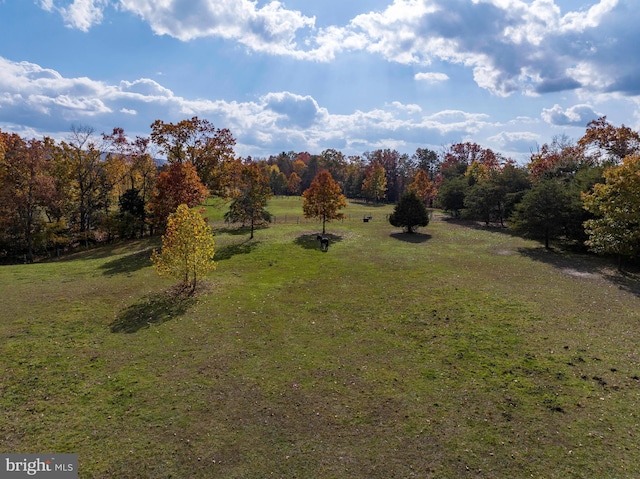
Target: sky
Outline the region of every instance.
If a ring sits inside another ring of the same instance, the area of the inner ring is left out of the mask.
[[[236,140],[237,156],[265,157],[285,151],[319,153],[331,147],[352,156],[385,147],[412,155],[418,147],[439,151],[453,143],[470,141],[524,163],[533,151],[561,134],[577,141],[584,133],[587,123],[605,114],[611,123],[640,129],[640,16],[636,0],[193,0],[0,0],[0,130],[31,138],[67,139],[73,127],[91,127],[99,135],[120,126],[130,137],[150,135],[150,126],[156,119],[173,123],[196,116],[210,121],[217,128],[229,128]]]

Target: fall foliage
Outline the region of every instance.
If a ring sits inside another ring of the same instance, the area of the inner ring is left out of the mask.
[[[267,200],[272,196],[268,178],[263,173],[258,163],[250,162],[242,166],[240,182],[237,192],[235,194],[228,211],[225,215],[225,220],[232,222],[250,223],[250,239],[253,239],[255,226],[261,224],[271,221],[271,216],[266,209]]]
[[[384,199],[387,191],[387,183],[386,172],[383,166],[379,162],[375,162],[369,166],[365,172],[365,177],[362,184],[362,192],[365,198],[378,202]]]
[[[404,192],[413,191],[421,201],[466,219],[514,227],[514,231],[548,241],[557,240],[590,248],[595,253],[637,257],[634,218],[637,209],[633,168],[640,153],[640,134],[628,127],[611,125],[604,116],[589,123],[584,134],[577,142],[561,134],[531,153],[528,163],[521,165],[473,142],[456,143],[445,147],[440,153],[419,147],[413,155],[386,148],[350,156],[329,147],[318,154],[288,151],[264,159],[236,158],[233,151],[235,140],[228,129],[215,128],[209,121],[193,117],[172,124],[157,120],[151,126],[151,136],[130,139],[121,127],[96,138],[90,126],[73,126],[66,141],[24,139],[15,134],[0,132],[0,253],[3,261],[30,261],[62,250],[162,231],[170,214],[182,203],[195,208],[211,194],[231,201],[226,220],[251,225],[251,238],[255,225],[270,220],[266,207],[269,195],[298,195],[302,190],[304,217],[321,219],[325,233],[326,222],[345,217],[340,211],[346,204],[346,197],[391,202],[398,200]],[[167,160],[163,167],[150,153],[157,150]]]
[[[436,190],[434,182],[430,180],[427,172],[423,169],[419,169],[414,178],[412,183],[408,187],[408,191],[414,191],[419,198],[427,205],[430,205],[436,195]]]
[[[189,207],[193,207],[202,203],[208,197],[209,192],[205,186],[201,182],[196,170],[190,162],[180,163],[175,162],[168,165],[166,169],[159,174],[156,183],[156,189],[152,196],[150,208],[152,213],[155,225],[161,228],[163,227],[169,214],[174,211],[181,204],[185,204]]]
[[[174,124],[156,120],[151,126],[151,141],[156,144],[165,155],[169,163],[189,163],[194,166],[202,183],[208,187],[214,194],[225,196],[229,178],[229,171],[236,161],[233,148],[235,140],[229,130],[216,128],[207,120],[193,117]]]
[[[595,253],[614,254],[620,258],[625,257],[636,257],[640,252],[640,155],[631,155],[625,157],[620,165],[608,168],[604,172],[605,184],[595,184],[593,192],[583,194],[584,208],[596,217],[586,221],[585,226],[588,237],[586,244]]]
[[[168,218],[166,231],[162,238],[162,248],[160,252],[154,250],[151,257],[154,267],[160,276],[179,279],[181,286],[194,292],[198,281],[202,276],[216,268],[216,264],[213,260],[215,249],[215,244],[212,229],[196,209],[191,209],[185,204],[181,204]]]
[[[305,218],[319,218],[322,222],[322,235],[327,231],[325,226],[327,221],[344,218],[344,214],[338,211],[347,206],[346,197],[342,194],[340,186],[332,177],[328,171],[322,170],[315,178],[308,189],[303,192],[303,210]]]

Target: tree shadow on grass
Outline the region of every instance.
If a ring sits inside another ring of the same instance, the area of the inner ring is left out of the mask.
[[[578,255],[552,249],[547,250],[541,247],[533,248],[518,248],[519,253],[534,260],[550,264],[564,273],[578,278],[591,279],[600,279],[612,283],[620,289],[640,297],[640,268],[634,264],[625,265],[625,270],[619,270],[612,258],[604,258],[591,255]]]
[[[559,249],[547,249],[543,247],[522,247],[517,250],[520,255],[528,257],[533,260],[549,264],[559,269],[567,271],[574,271],[580,274],[601,274],[604,269],[608,265],[602,259],[594,256],[571,254]]]
[[[417,244],[426,242],[432,238],[431,234],[399,232],[391,233],[390,236],[395,239],[400,241]]]
[[[226,234],[234,236],[245,235],[250,236],[250,226],[243,226],[239,225],[235,227],[228,226],[223,228],[219,228],[214,231],[217,233],[222,234]],[[270,226],[261,224],[254,226],[254,232],[264,229],[268,228]]]
[[[499,222],[491,222],[488,224],[483,221],[460,218],[454,216],[438,215],[438,220],[450,224],[478,230],[504,234],[510,236],[519,236],[513,230],[509,228],[507,224],[502,224]]]
[[[365,200],[357,199],[350,199],[349,201],[350,203],[359,205],[372,208],[382,208],[389,205],[388,203],[379,202],[377,203],[373,202],[369,202]]]
[[[154,248],[147,248],[147,249],[121,257],[108,262],[99,267],[103,270],[103,274],[109,276],[121,274],[129,274],[151,265],[150,257]]]
[[[602,275],[622,290],[626,291],[640,297],[640,271],[636,270],[632,271],[609,270]]]
[[[118,316],[110,326],[111,332],[130,334],[135,333],[141,329],[164,323],[185,314],[188,310],[196,301],[196,296],[188,295],[185,291],[179,290],[170,290],[162,292],[151,294],[143,298],[143,300],[124,309]]]
[[[305,249],[316,250],[321,250],[321,246],[320,242],[316,237],[321,233],[314,233],[310,234],[305,234],[298,236],[293,243]],[[329,240],[329,250],[331,245],[342,241],[342,236],[331,234],[321,235]]]
[[[216,250],[214,257],[214,261],[220,261],[227,260],[236,255],[243,254],[248,254],[257,247],[261,242],[248,239],[240,243],[226,245]]]

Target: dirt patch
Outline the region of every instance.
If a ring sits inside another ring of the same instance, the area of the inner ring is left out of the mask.
[[[574,277],[589,279],[597,279],[601,278],[601,275],[594,273],[583,271],[579,271],[575,269],[571,268],[563,268],[561,271],[564,273]]]

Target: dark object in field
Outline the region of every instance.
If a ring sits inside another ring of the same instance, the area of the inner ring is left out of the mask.
[[[328,252],[329,243],[329,239],[320,235],[317,235],[317,240],[320,242],[321,250],[326,252],[327,250]]]

